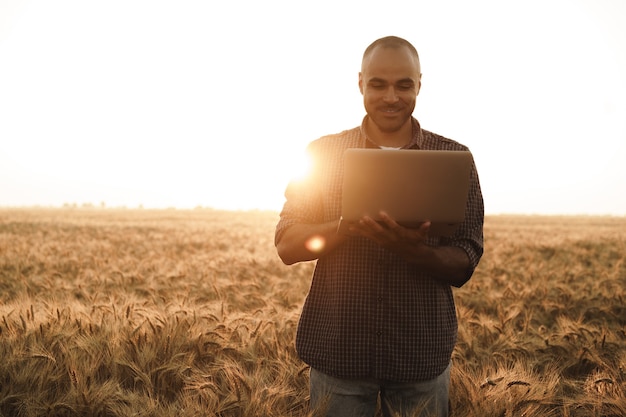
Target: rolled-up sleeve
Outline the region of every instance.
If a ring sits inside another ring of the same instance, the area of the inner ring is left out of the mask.
[[[466,252],[470,263],[465,282],[470,279],[480,260],[483,254],[484,238],[483,234],[484,214],[484,204],[478,174],[474,162],[472,168],[464,221],[454,235],[447,244],[451,246],[459,247]]]

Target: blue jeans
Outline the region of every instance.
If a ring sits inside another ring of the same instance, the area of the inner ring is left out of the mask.
[[[382,412],[385,417],[448,417],[450,373],[451,364],[444,372],[433,380],[407,383],[400,383],[388,381],[382,381],[370,378],[354,380],[347,380],[335,378],[311,368],[310,375],[310,387],[311,409],[328,417],[374,417],[379,393]]]

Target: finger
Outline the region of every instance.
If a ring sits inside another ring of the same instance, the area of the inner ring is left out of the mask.
[[[359,222],[359,232],[361,236],[369,239],[379,244],[383,244],[388,241],[396,239],[395,232],[389,229],[385,224],[375,220],[368,216],[364,216]]]
[[[430,225],[431,227],[431,223],[430,221],[426,221],[421,224],[417,229],[414,229],[416,233],[420,238],[422,240],[424,240],[428,239],[429,235]]]
[[[387,229],[394,230],[395,232],[399,232],[404,228],[394,220],[387,212],[383,211],[382,210],[379,214],[381,220],[385,225]]]
[[[368,216],[364,216],[359,222],[360,225],[365,228],[368,229],[373,232],[380,232],[384,231],[384,229],[379,222],[376,221],[372,218]]]
[[[363,217],[356,222],[351,225],[349,231],[351,235],[356,236],[366,237],[373,234],[378,233],[375,228],[380,226],[371,219],[366,217]]]

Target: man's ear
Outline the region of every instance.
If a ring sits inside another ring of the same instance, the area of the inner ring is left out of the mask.
[[[418,80],[417,92],[416,96],[417,94],[418,96],[421,89],[421,81],[422,75],[420,72]]]
[[[362,95],[363,93],[363,77],[361,72],[359,72],[358,77],[358,81],[359,89]]]

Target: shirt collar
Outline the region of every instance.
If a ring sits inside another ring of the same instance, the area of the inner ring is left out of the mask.
[[[420,149],[423,141],[423,135],[421,127],[417,119],[411,116],[412,128],[412,136],[410,142],[401,149]],[[362,142],[363,147],[368,148],[379,148],[379,146],[370,139],[367,135],[365,129],[365,123],[369,116],[366,115],[363,119],[360,128],[361,135],[363,143]]]

